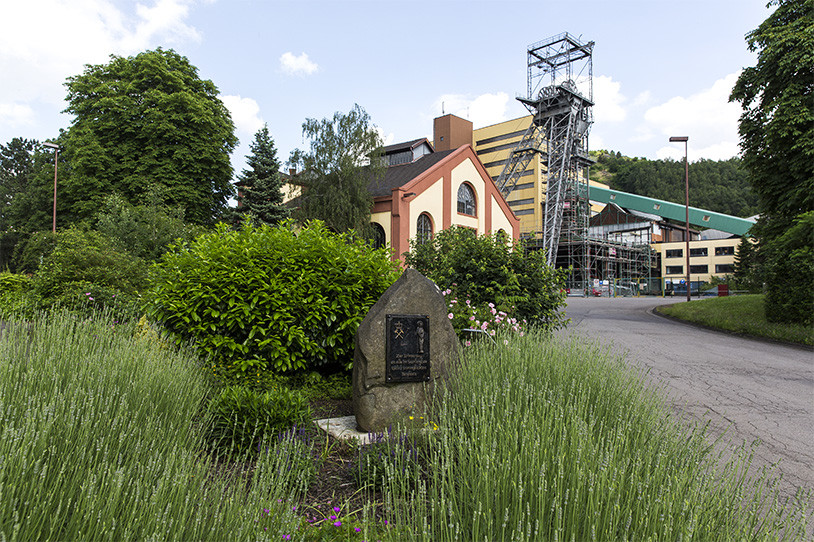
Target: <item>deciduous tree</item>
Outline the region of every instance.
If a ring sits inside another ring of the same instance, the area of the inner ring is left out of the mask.
[[[748,48],[759,56],[756,66],[743,69],[729,99],[740,102],[744,110],[739,123],[740,143],[744,161],[752,186],[758,195],[759,221],[753,231],[758,237],[758,259],[764,260],[767,280],[766,315],[770,321],[811,323],[812,294],[810,288],[806,286],[814,275],[814,244],[812,212],[814,208],[814,0],[772,0],[768,5],[777,7],[759,27],[747,35]]]
[[[348,114],[335,113],[332,119],[307,119],[303,126],[303,135],[310,139],[310,148],[308,152],[297,149],[292,152],[289,163],[301,170],[299,179],[303,186],[298,216],[301,220],[320,219],[331,229],[338,232],[353,230],[362,235],[366,235],[369,228],[372,198],[368,188],[371,182],[382,174],[384,167],[380,159],[382,141],[378,133],[371,124],[369,115],[357,103]]]
[[[756,29],[747,35],[748,48],[759,56],[756,66],[745,68],[739,77],[729,99],[740,102],[744,110],[739,121],[740,144],[744,162],[751,183],[759,198],[762,230],[771,238],[782,234],[798,215],[814,208],[814,0],[772,0],[768,6],[776,6],[775,11]]]
[[[230,114],[218,96],[218,90],[212,81],[199,78],[196,67],[175,51],[159,49],[124,58],[112,55],[108,64],[86,66],[83,74],[68,78],[67,112],[76,115],[65,139],[65,155],[71,166],[71,175],[63,190],[65,200],[79,218],[90,218],[107,195],[116,192],[133,204],[140,203],[150,185],[156,184],[167,188],[168,204],[183,206],[188,221],[205,224],[215,221],[234,194],[230,154],[237,142]]]

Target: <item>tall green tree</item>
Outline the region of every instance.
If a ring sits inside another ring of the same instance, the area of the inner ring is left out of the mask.
[[[14,138],[8,143],[0,146],[0,232],[4,232],[17,226],[20,205],[34,171],[34,152],[37,146],[37,142],[33,140],[28,140],[21,138]]]
[[[185,223],[183,210],[179,207],[170,207],[164,204],[166,197],[162,188],[154,185],[150,188],[145,202],[137,205],[130,204],[117,194],[112,194],[105,199],[102,207],[95,218],[94,228],[115,240],[131,254],[148,261],[155,261],[166,252],[171,244],[178,241],[190,241],[205,231],[203,227]]]
[[[54,153],[47,149],[43,149],[37,141],[14,137],[7,145],[0,145],[0,231],[9,231],[28,232],[40,229],[50,228],[53,208]],[[61,171],[60,178],[65,173]]]
[[[234,194],[230,156],[237,142],[230,114],[218,96],[218,89],[212,81],[199,78],[196,67],[175,51],[159,49],[124,58],[112,55],[108,64],[86,66],[83,74],[68,78],[67,112],[76,115],[65,137],[65,156],[71,167],[70,179],[65,183],[64,196],[76,219],[90,218],[107,195],[116,192],[133,204],[140,203],[153,183],[165,187],[168,195],[168,205],[184,207],[187,220],[201,225],[215,221]]]
[[[383,174],[384,167],[380,157],[383,143],[364,109],[356,104],[348,114],[335,113],[332,119],[307,119],[303,125],[303,136],[310,139],[310,148],[308,152],[296,149],[291,153],[289,164],[297,167],[300,171],[299,180],[303,186],[298,216],[301,220],[320,219],[331,229],[337,232],[355,231],[361,235],[366,236],[370,227],[370,213],[373,201],[368,186]]]
[[[743,69],[729,98],[740,103],[744,109],[739,122],[740,143],[744,164],[749,173],[749,179],[758,197],[760,219],[753,230],[759,241],[756,260],[764,266],[767,288],[765,312],[769,321],[811,323],[811,309],[814,298],[807,287],[800,287],[799,281],[807,285],[814,276],[814,163],[814,0],[772,0],[767,6],[776,8],[759,27],[747,35],[748,49],[757,53],[758,59],[756,66]]]
[[[761,216],[761,228],[768,237],[780,236],[797,216],[814,208],[814,0],[773,0],[767,5],[777,7],[757,29],[747,34],[748,49],[758,54],[757,66],[744,68],[734,87],[729,100],[740,102],[743,108],[739,123],[740,143],[743,161],[753,187],[758,196]]]
[[[239,211],[243,214],[251,216],[254,220],[272,225],[277,224],[289,216],[289,209],[283,205],[283,194],[282,190],[283,180],[279,172],[281,165],[277,157],[277,150],[268,130],[268,126],[264,125],[256,134],[253,142],[250,147],[252,153],[246,157],[248,168],[243,170],[242,174],[238,177],[241,195]]]
[[[41,146],[37,141],[14,137],[9,143],[0,146],[0,269],[13,265],[11,259],[18,245],[25,242],[31,232],[51,229],[53,209],[54,152]],[[60,162],[58,169],[60,181],[67,177],[63,154],[59,154]],[[62,218],[62,203],[58,196],[58,219]]]

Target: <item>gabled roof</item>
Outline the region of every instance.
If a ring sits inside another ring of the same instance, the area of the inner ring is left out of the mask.
[[[426,142],[432,150],[432,146],[426,138],[422,138],[414,140],[398,143],[383,147],[382,152],[384,155],[411,150],[417,147],[421,144]]]
[[[384,171],[384,177],[378,180],[372,179],[368,189],[374,197],[391,195],[393,189],[404,185],[426,171],[430,169],[452,153],[454,150],[436,152],[423,156],[414,162],[387,167]],[[427,139],[416,140],[422,142]]]

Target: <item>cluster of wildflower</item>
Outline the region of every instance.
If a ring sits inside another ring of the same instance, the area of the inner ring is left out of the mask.
[[[305,520],[312,525],[320,525],[324,523],[330,523],[331,526],[336,527],[342,527],[342,520],[340,516],[342,507],[334,506],[330,508],[327,516],[320,517],[316,514],[312,514]],[[322,505],[317,504],[314,511],[321,509]],[[329,500],[328,505],[331,504]]]
[[[472,303],[470,299],[465,299],[462,303],[450,288],[442,291],[449,311],[448,317],[452,322],[453,327],[465,346],[471,346],[469,334],[463,330],[472,329],[478,330],[493,336],[502,332],[513,332],[523,336],[526,320],[519,321],[511,317],[504,311],[497,308],[493,302],[479,305]]]
[[[342,516],[342,507],[336,506],[329,500],[325,505],[317,503],[311,506],[306,506],[306,510],[300,511],[304,516],[308,530],[314,529],[321,532],[320,541],[327,535],[329,539],[345,540],[356,539],[357,536],[364,536],[362,533],[364,525],[351,515]],[[387,520],[384,520],[384,528],[388,525]],[[284,536],[283,540],[291,540]],[[296,507],[292,510],[296,512]]]
[[[417,422],[423,425],[423,428],[430,429],[436,431],[440,428],[436,423],[430,420],[425,420],[424,416],[420,416],[417,418],[413,416],[409,416],[409,422]]]

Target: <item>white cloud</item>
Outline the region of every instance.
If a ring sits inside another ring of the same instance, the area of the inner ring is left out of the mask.
[[[134,30],[121,45],[132,51],[138,51],[144,48],[157,37],[161,38],[164,44],[182,43],[190,41],[197,42],[201,39],[200,33],[194,28],[187,25],[183,21],[189,14],[190,0],[156,0],[152,8],[141,4],[137,4],[136,11],[139,21]]]
[[[376,125],[374,125],[373,128],[378,134],[382,141],[385,146],[389,145],[393,143],[395,139],[395,134],[391,132],[392,133],[385,133],[383,129]],[[432,139],[431,137],[427,139]]]
[[[318,65],[309,59],[308,55],[304,52],[297,56],[290,52],[287,52],[280,56],[280,66],[284,73],[290,75],[300,76],[311,75],[319,70]]]
[[[621,87],[621,83],[613,80],[610,76],[602,76],[595,77],[594,84],[594,96],[595,106],[593,107],[595,122],[620,122],[625,120],[627,112],[623,104],[626,100],[620,91]]]
[[[264,123],[261,117],[259,116],[260,108],[257,102],[253,99],[230,95],[225,95],[220,98],[229,111],[238,133],[249,137],[245,139],[253,138],[255,133],[262,128]]]
[[[97,64],[107,62],[110,54],[129,55],[164,44],[200,40],[199,32],[184,22],[196,0],[152,0],[136,5],[108,0],[62,0],[4,1],[0,21],[0,71],[4,82],[0,87],[0,105],[3,109],[3,123],[9,114],[21,122],[30,116],[24,108],[46,105],[50,110],[48,114],[55,118],[64,107],[65,89],[63,85],[67,77],[82,73],[85,64]]]
[[[651,99],[651,95],[650,91],[645,90],[645,91],[639,93],[634,100],[633,103],[634,106],[639,107],[645,106]]]
[[[452,94],[446,94],[439,97],[433,105],[434,117],[443,114],[452,114],[470,120],[476,129],[507,120],[507,108],[509,101],[509,95],[502,92],[494,94],[487,93],[472,98],[468,95]]]
[[[0,104],[0,124],[15,128],[18,127],[32,124],[34,115],[32,108],[27,105],[13,104]]]
[[[589,140],[590,150],[598,150],[602,149],[609,150],[604,139],[601,135],[590,135]]]
[[[652,130],[663,137],[665,141],[671,136],[688,136],[690,160],[702,158],[713,159],[728,159],[738,154],[738,121],[741,111],[739,104],[727,102],[729,95],[739,73],[733,73],[717,81],[709,88],[688,97],[675,97],[660,105],[648,109],[644,115],[645,122]],[[657,151],[658,157],[677,157],[676,153],[671,146],[664,146]],[[683,158],[683,148],[679,155]]]

